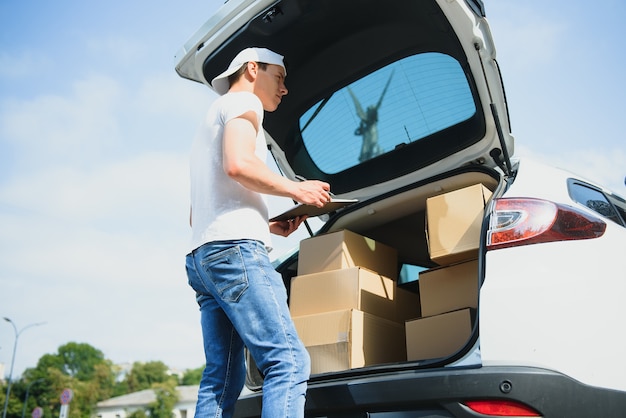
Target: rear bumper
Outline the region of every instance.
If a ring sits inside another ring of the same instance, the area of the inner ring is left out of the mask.
[[[474,399],[478,400],[495,399],[520,402],[535,409],[544,417],[620,417],[626,410],[626,392],[603,389],[585,385],[564,375],[549,370],[526,367],[497,367],[472,369],[445,369],[395,372],[387,374],[330,381],[311,382],[307,393],[306,410],[307,417],[449,417],[485,417],[469,410],[461,402]],[[240,398],[236,411],[236,417],[250,417],[261,416],[261,392]]]

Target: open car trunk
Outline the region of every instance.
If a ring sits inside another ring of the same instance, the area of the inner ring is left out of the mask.
[[[293,254],[277,266],[290,295],[290,309],[298,331],[312,358],[311,384],[352,376],[446,366],[452,364],[477,365],[481,361],[474,351],[478,335],[476,316],[478,291],[482,276],[480,259],[484,246],[483,228],[485,209],[492,195],[498,192],[500,177],[496,170],[474,169],[457,169],[444,175],[404,187],[372,200],[360,202],[332,215],[316,235],[300,242],[300,252]],[[253,390],[261,389],[262,379],[252,359],[248,358],[249,365],[246,386]]]
[[[484,209],[491,197],[500,195],[508,179],[514,176],[510,161],[514,151],[504,91],[485,11],[480,0],[361,1],[313,0],[230,0],[184,47],[176,69],[181,76],[210,86],[210,80],[225,69],[235,53],[248,46],[267,47],[285,56],[288,93],[277,110],[265,115],[264,124],[268,147],[282,173],[290,179],[304,178],[327,181],[337,198],[359,201],[329,215],[315,236],[300,243],[300,250],[275,266],[282,275],[289,294],[290,309],[299,334],[312,356],[311,385],[340,381],[349,376],[363,377],[392,371],[408,373],[452,365],[480,366],[476,315],[484,247]],[[249,357],[247,387],[254,390],[262,387],[262,377]],[[455,240],[466,246],[464,250],[453,249]],[[462,221],[453,219],[458,215],[472,215]],[[464,197],[451,197],[456,190]]]

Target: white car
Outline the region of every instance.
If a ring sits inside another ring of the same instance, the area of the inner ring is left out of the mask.
[[[399,275],[393,278],[399,288],[420,293],[420,276],[456,264],[433,257],[427,210],[428,199],[480,184],[487,192],[474,245],[472,276],[478,292],[473,296],[468,336],[450,353],[312,374],[307,394],[306,415],[310,417],[474,417],[489,416],[614,417],[626,415],[626,340],[623,329],[626,319],[626,275],[620,258],[626,241],[626,200],[574,174],[515,157],[505,93],[482,0],[282,0],[229,0],[179,52],[176,70],[181,77],[207,85],[243,47],[262,45],[286,56],[288,94],[277,111],[265,115],[268,146],[284,175],[294,180],[300,176],[327,181],[338,198],[358,199],[357,203],[323,216],[316,237],[345,229],[397,249]],[[250,361],[248,384],[250,391],[238,403],[237,416],[260,416],[262,379]],[[283,274],[287,288],[298,273],[298,252],[283,256],[275,267]],[[430,339],[458,338],[457,329],[440,326]],[[422,310],[431,301],[421,291]]]

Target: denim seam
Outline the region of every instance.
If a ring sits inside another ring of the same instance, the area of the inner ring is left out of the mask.
[[[230,345],[229,345],[227,365],[226,368],[226,374],[224,383],[224,387],[220,398],[218,403],[218,407],[216,411],[216,418],[219,418],[222,414],[223,408],[223,404],[228,393],[231,375],[232,367],[232,362],[233,340],[235,330],[231,328]]]
[[[283,335],[288,346],[291,359],[291,372],[289,375],[289,389],[288,394],[285,400],[284,411],[290,411],[291,403],[291,399],[293,395],[296,371],[296,361],[293,349],[293,342],[289,336],[283,315],[280,315],[282,330]],[[260,270],[264,272],[265,279],[269,286],[275,306],[279,309],[279,303],[277,299],[277,296],[271,284],[271,280],[268,276],[264,269],[260,268]],[[262,267],[262,263],[260,257],[265,255],[259,250],[259,244],[256,245],[254,252],[256,261],[259,267]]]

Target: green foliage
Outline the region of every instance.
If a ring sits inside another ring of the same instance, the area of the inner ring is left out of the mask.
[[[175,386],[170,381],[165,383],[158,383],[153,386],[156,398],[157,399],[148,406],[148,415],[152,418],[172,418],[174,406],[175,406],[178,400],[178,394]]]
[[[57,354],[44,354],[39,360],[36,367],[36,371],[44,371],[50,368],[56,369],[61,371],[64,367],[63,363],[63,359]]]
[[[204,366],[194,369],[190,369],[186,371],[182,378],[181,383],[183,385],[199,385],[202,377],[202,374],[204,370]]]
[[[57,356],[61,359],[63,366],[63,371],[67,374],[81,381],[86,381],[93,378],[95,371],[95,366],[105,362],[103,353],[99,350],[87,344],[71,342],[59,348]]]
[[[130,373],[126,377],[129,393],[151,388],[156,384],[163,383],[173,383],[175,387],[178,382],[177,377],[168,375],[168,367],[163,363],[159,361],[146,362],[148,363],[135,362]]]
[[[179,383],[178,376],[169,374],[168,366],[158,360],[146,363],[136,362],[129,373],[121,380],[116,380],[120,370],[104,357],[101,351],[85,343],[71,342],[59,347],[57,354],[45,354],[39,360],[35,368],[26,369],[19,380],[13,380],[6,418],[30,418],[33,410],[37,407],[43,408],[43,418],[54,418],[59,416],[61,404],[60,397],[64,389],[72,389],[73,395],[69,409],[69,418],[91,418],[95,414],[97,403],[108,398],[151,388],[155,391],[156,399],[144,410],[136,410],[130,414],[128,418],[172,418],[173,410],[178,400],[176,387]],[[188,385],[199,384],[203,368],[188,370],[182,379],[182,384]],[[3,404],[6,391],[6,381],[0,385],[0,400]]]
[[[13,396],[13,392],[12,390],[7,407],[7,417],[12,415],[19,416],[18,414],[21,414],[21,409],[22,403]],[[2,402],[1,406],[4,407],[4,403],[6,398],[6,385],[3,385],[2,390],[2,394],[0,395],[0,399]]]
[[[127,418],[148,418],[146,411],[139,409],[137,410],[136,410],[127,415]]]
[[[25,417],[30,417],[33,409],[37,406],[43,408],[43,417],[51,417],[58,416],[60,412],[60,396],[65,388],[73,390],[73,398],[70,404],[69,413],[69,418],[89,418],[94,411],[95,406],[98,401],[109,398],[113,392],[115,378],[110,361],[106,360],[102,352],[87,344],[71,342],[59,347],[57,354],[46,354],[40,358],[35,368],[26,370],[20,380],[14,383],[15,390],[11,392],[10,407],[7,411],[7,418],[19,418],[24,411]],[[24,409],[25,392],[31,382],[39,382],[31,386],[27,405]]]
[[[25,417],[30,417],[33,409],[37,406],[36,401],[36,395],[42,391],[43,386],[45,383],[45,379],[28,379],[22,378],[21,380],[13,382],[11,389],[10,407],[8,408],[7,415],[12,411],[13,404],[20,402],[21,412]],[[3,396],[7,393],[4,390]]]

